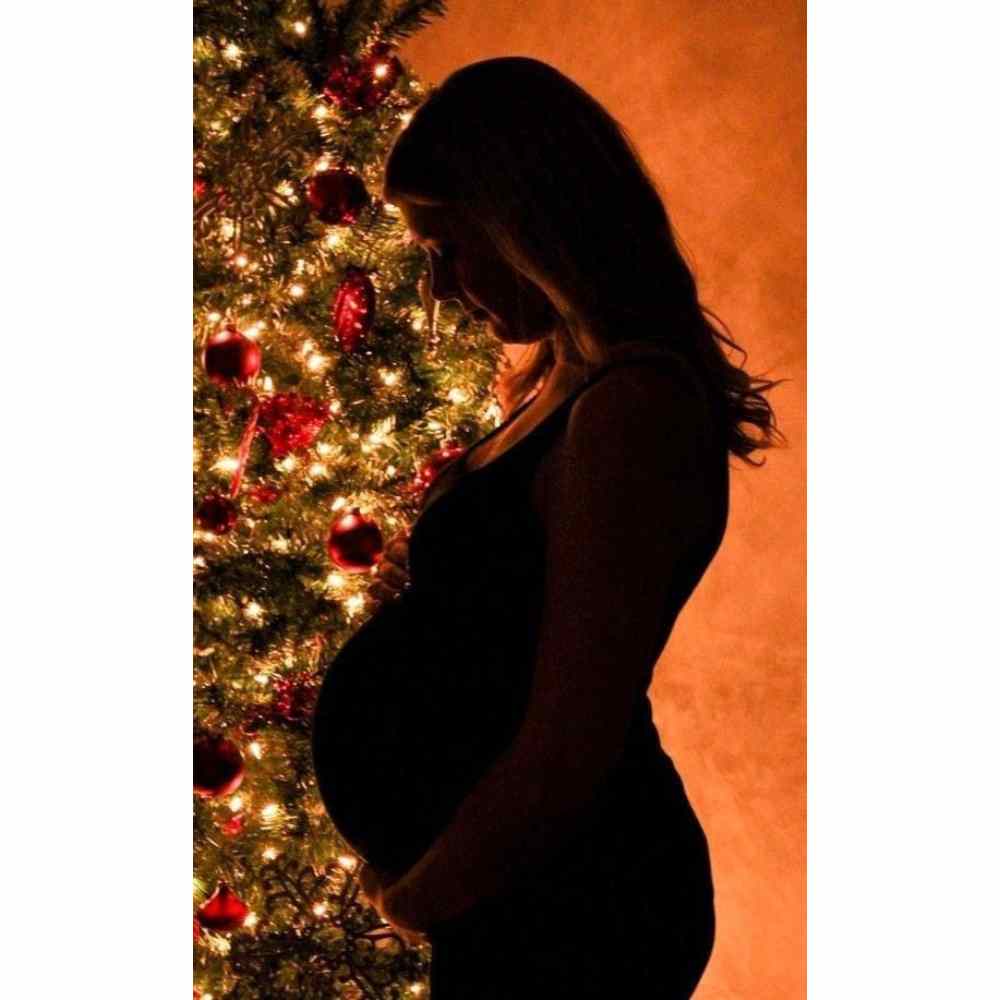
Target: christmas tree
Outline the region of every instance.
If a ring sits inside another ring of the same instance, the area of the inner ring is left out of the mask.
[[[491,384],[502,355],[498,341],[466,318],[433,308],[423,282],[426,263],[392,205],[380,198],[383,157],[426,91],[394,53],[397,44],[445,12],[444,0],[404,0],[391,11],[384,1],[246,0],[223,4],[198,1],[194,8],[194,936],[196,997],[400,997],[427,994],[428,947],[401,939],[358,894],[358,860],[335,831],[318,798],[310,759],[309,718],[324,666],[371,611],[370,575],[386,539],[407,528],[441,455],[485,432],[501,415]]]

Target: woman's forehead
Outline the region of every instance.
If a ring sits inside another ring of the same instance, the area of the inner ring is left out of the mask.
[[[443,206],[419,205],[412,202],[400,200],[397,204],[404,220],[412,234],[420,238],[431,239],[439,238],[449,234],[451,230],[451,225],[454,215],[454,210]]]

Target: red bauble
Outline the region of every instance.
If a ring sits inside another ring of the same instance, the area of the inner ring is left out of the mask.
[[[461,455],[467,449],[457,444],[448,443],[441,448],[434,452],[420,467],[414,478],[413,489],[418,492],[426,490],[441,472],[446,465]]]
[[[362,210],[370,204],[371,198],[361,177],[351,171],[337,168],[315,174],[307,181],[306,196],[309,204],[316,216],[327,225],[350,224],[356,222]]]
[[[342,350],[352,354],[372,327],[375,315],[375,290],[372,282],[364,270],[355,266],[348,266],[343,280],[335,292],[330,305],[331,322],[335,339]]]
[[[203,362],[206,373],[214,381],[222,385],[245,384],[259,373],[261,365],[261,350],[258,344],[243,335],[235,326],[227,325],[224,329],[210,336],[206,342],[203,354]]]
[[[279,459],[290,453],[304,450],[311,445],[329,418],[329,404],[317,399],[297,393],[284,393],[265,398],[261,404],[258,422],[258,427],[270,444],[274,456]]]
[[[274,684],[275,697],[273,703],[273,712],[276,717],[289,722],[304,722],[311,719],[319,689],[319,680],[313,675],[306,672],[278,679]]]
[[[196,512],[196,518],[200,528],[218,535],[224,534],[231,530],[238,518],[238,509],[234,503],[229,497],[219,494],[213,494],[203,499]]]
[[[279,487],[266,483],[259,483],[247,491],[247,494],[253,502],[261,504],[271,504],[281,496],[282,491]]]
[[[239,835],[242,831],[244,823],[244,813],[238,813],[223,822],[219,824],[222,831],[226,836],[233,837]]]
[[[323,96],[350,117],[372,110],[378,106],[394,88],[403,70],[402,64],[392,53],[392,46],[384,41],[373,45],[368,52],[355,63],[344,54],[338,56],[332,66],[324,86]]]
[[[383,538],[380,530],[375,522],[361,514],[359,508],[355,507],[340,517],[331,525],[327,543],[327,548],[331,559],[339,568],[349,572],[368,572],[377,561],[383,549]]]
[[[239,787],[244,777],[244,766],[239,747],[219,734],[199,738],[194,745],[194,792],[202,797],[213,798],[229,795]]]
[[[227,932],[241,927],[249,911],[249,907],[224,883],[219,883],[214,893],[199,909],[197,914],[202,926],[216,932]]]

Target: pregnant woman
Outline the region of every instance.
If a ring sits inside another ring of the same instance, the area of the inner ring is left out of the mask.
[[[498,387],[511,412],[498,427],[445,466],[430,488],[408,537],[389,545],[374,595],[385,600],[329,664],[314,719],[314,762],[321,795],[339,832],[367,862],[362,877],[368,896],[392,924],[430,939],[432,1000],[512,1000],[524,997],[690,998],[708,962],[715,936],[712,875],[707,840],[653,722],[647,687],[676,619],[720,546],[727,525],[729,453],[744,459],[781,437],[762,391],[776,386],[729,363],[720,342],[736,346],[710,325],[658,194],[621,127],[594,99],[555,69],[534,59],[511,57],[477,62],[454,73],[428,97],[396,139],[386,164],[384,193],[429,255],[433,298],[456,301],[505,343],[530,345]],[[739,424],[754,425],[761,436],[749,438]]]

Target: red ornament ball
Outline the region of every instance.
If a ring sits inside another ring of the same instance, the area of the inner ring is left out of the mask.
[[[353,353],[371,329],[375,316],[376,295],[374,285],[364,270],[353,265],[346,268],[345,277],[335,292],[330,305],[331,322],[335,339],[339,347],[347,353]]]
[[[275,717],[288,722],[304,722],[311,719],[319,689],[319,681],[314,675],[307,673],[300,673],[278,679],[273,685],[275,693],[272,708]]]
[[[373,45],[368,52],[354,63],[347,55],[340,54],[333,63],[324,86],[323,96],[347,115],[354,116],[374,109],[385,99],[395,86],[403,70],[402,65],[393,53],[393,48],[389,43],[380,42]]]
[[[352,171],[337,168],[315,174],[307,181],[306,192],[307,200],[317,218],[328,225],[349,224],[356,222],[361,212],[370,204],[371,198],[361,177]]]
[[[215,798],[229,795],[239,787],[244,777],[244,764],[239,748],[232,742],[219,735],[210,735],[198,739],[194,745],[194,792],[203,798]]]
[[[229,532],[235,524],[238,518],[238,510],[235,504],[229,497],[219,494],[214,494],[205,498],[197,508],[196,517],[199,527],[203,530],[219,535]]]
[[[331,526],[327,542],[327,548],[331,559],[339,568],[349,572],[368,572],[377,561],[383,549],[383,538],[380,530],[375,522],[361,514],[358,508],[354,507],[347,513],[335,520]]]
[[[197,915],[201,926],[217,932],[227,932],[241,927],[249,911],[249,907],[224,883],[219,883],[214,893],[199,909]]]
[[[227,325],[224,329],[210,336],[206,342],[203,354],[203,365],[208,377],[220,385],[245,384],[259,373],[261,365],[261,350],[259,344],[244,336],[234,325]]]
[[[248,490],[247,494],[254,503],[263,504],[270,504],[277,500],[282,494],[282,490],[277,486],[267,483],[260,483]]]
[[[274,456],[279,459],[290,453],[304,450],[312,444],[330,416],[329,404],[315,398],[296,393],[282,393],[266,398],[261,404],[258,419],[258,427],[270,445]]]
[[[232,816],[228,819],[220,823],[220,827],[223,833],[229,837],[234,837],[238,835],[242,832],[244,823],[244,814],[241,812]]]
[[[420,467],[414,478],[413,486],[416,491],[423,491],[427,489],[440,473],[444,467],[464,453],[466,447],[453,443],[446,443],[443,447],[434,452]]]

